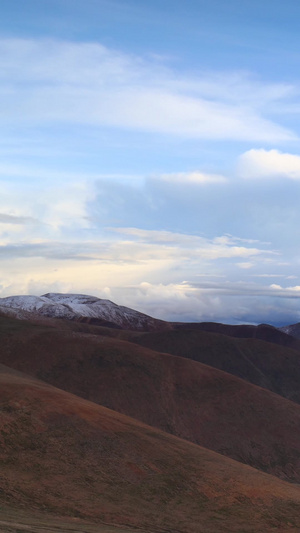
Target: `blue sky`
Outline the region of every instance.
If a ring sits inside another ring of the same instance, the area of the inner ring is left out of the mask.
[[[300,239],[300,170],[299,123],[300,103],[299,80],[300,64],[298,28],[300,8],[295,1],[204,1],[72,0],[2,0],[0,10],[0,184],[0,297],[16,294],[42,294],[50,291],[91,293],[164,319],[285,324],[300,321],[299,243]]]

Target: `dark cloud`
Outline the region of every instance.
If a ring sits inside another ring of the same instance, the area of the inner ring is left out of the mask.
[[[41,243],[35,244],[29,243],[4,245],[0,246],[0,257],[4,259],[29,258],[39,257],[47,259],[64,260],[89,261],[95,259],[99,259],[99,253],[101,253],[101,247],[85,246],[84,244],[80,243],[69,244],[65,242],[56,243],[53,242],[49,243]]]
[[[27,217],[10,215],[6,214],[0,213],[0,223],[7,224],[25,225],[30,224],[39,224],[38,220],[32,217]]]

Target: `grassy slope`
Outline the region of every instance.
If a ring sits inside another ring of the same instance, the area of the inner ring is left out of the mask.
[[[48,513],[137,528],[150,532],[207,533],[212,532],[297,531],[300,527],[300,492],[299,488],[180,439],[166,434],[102,407],[25,376],[21,376],[2,367],[0,375],[1,443],[1,463],[0,498],[3,504],[34,511],[43,510]]]

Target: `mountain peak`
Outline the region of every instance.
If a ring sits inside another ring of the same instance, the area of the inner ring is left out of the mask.
[[[82,321],[124,329],[145,331],[161,329],[168,327],[168,323],[153,318],[138,311],[122,306],[120,306],[109,300],[83,294],[61,293],[47,293],[41,296],[22,295],[0,298],[0,308],[5,314],[5,310],[9,310],[16,318],[24,318],[24,312],[37,316],[42,316],[52,318],[58,318]]]

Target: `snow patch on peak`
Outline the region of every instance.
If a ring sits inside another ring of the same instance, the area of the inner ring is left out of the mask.
[[[72,303],[77,304],[75,303],[82,304],[92,304],[96,302],[103,301],[109,301],[107,300],[102,300],[99,298],[93,296],[81,294],[75,294],[69,293],[71,294],[65,293],[67,294],[57,293],[47,293],[42,296],[42,298],[46,298],[49,299],[54,302],[60,303],[64,303],[68,304]]]
[[[281,331],[296,338],[300,339],[300,323],[296,323],[294,324],[278,328],[281,330],[279,331]]]
[[[3,298],[0,298],[1,306],[7,307],[20,308],[29,310],[33,310],[38,309],[47,303],[47,299],[43,297],[27,295],[15,296]]]
[[[35,315],[53,318],[61,318],[73,320],[88,319],[96,319],[112,323],[124,329],[145,330],[161,329],[164,323],[149,316],[129,308],[123,306],[119,306],[109,300],[102,299],[92,296],[81,294],[72,294],[48,293],[41,296],[14,296],[0,299],[0,308],[7,308],[11,310],[15,310],[15,316],[21,319],[20,312],[23,311],[29,312]]]

